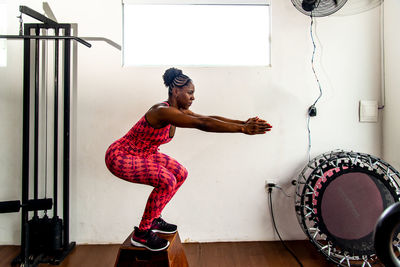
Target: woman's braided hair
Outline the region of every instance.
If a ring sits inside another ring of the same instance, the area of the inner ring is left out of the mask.
[[[163,76],[164,83],[167,88],[168,86],[169,91],[168,92],[170,96],[172,93],[172,88],[177,87],[183,87],[193,81],[187,76],[188,75],[183,74],[182,70],[175,68],[170,68],[165,71],[165,72]]]

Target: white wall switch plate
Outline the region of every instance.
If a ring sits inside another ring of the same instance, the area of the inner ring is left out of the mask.
[[[378,102],[373,100],[374,101],[366,100],[362,100],[360,101],[359,114],[359,118],[360,122],[377,122],[378,120]]]

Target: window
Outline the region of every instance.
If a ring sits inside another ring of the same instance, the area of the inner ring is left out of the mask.
[[[0,35],[5,35],[6,33],[6,22],[7,17],[6,10],[6,4],[4,3],[0,3]],[[7,64],[7,46],[6,39],[0,39],[0,67],[5,67]]]
[[[124,27],[123,58],[125,66],[173,65],[190,66],[266,66],[270,65],[270,9],[268,4],[244,4],[145,4],[129,3],[125,0],[124,7]]]

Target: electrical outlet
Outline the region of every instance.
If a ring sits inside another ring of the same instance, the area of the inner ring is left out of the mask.
[[[276,186],[276,182],[273,180],[266,180],[265,183],[265,187],[267,188],[271,187],[275,187]]]

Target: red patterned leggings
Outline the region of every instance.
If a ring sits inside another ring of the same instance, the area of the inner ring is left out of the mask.
[[[109,170],[116,176],[130,182],[149,185],[154,187],[148,199],[142,219],[139,226],[139,230],[146,230],[150,228],[153,220],[161,215],[162,210],[174,195],[185,180],[188,174],[187,169],[174,159],[162,153],[158,152],[151,154],[147,157],[140,157],[130,153],[129,148],[117,142],[111,145],[106,152],[106,164]]]

